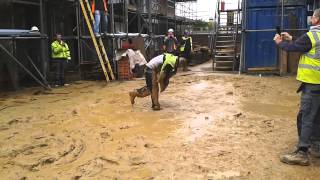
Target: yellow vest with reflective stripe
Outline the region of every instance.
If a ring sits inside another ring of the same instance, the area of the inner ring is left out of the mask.
[[[169,53],[165,53],[164,56],[165,54],[165,58],[162,66],[161,71],[163,71],[164,67],[169,64],[174,70],[177,60],[178,57],[173,55]]]
[[[305,83],[316,84],[320,84],[320,32],[308,32],[307,34],[312,43],[312,47],[310,51],[304,54],[300,57],[300,59],[298,67],[297,80],[298,80]]]
[[[192,48],[192,37],[182,37],[182,39],[184,42],[182,46],[180,47],[180,51],[183,52],[184,52],[186,43],[186,42],[189,38],[190,40],[191,50]]]

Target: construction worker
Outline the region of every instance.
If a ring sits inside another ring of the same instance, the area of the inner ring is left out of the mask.
[[[68,45],[63,41],[62,40],[62,35],[58,33],[57,35],[56,33],[55,41],[51,43],[52,58],[52,62],[55,64],[56,68],[56,73],[55,86],[62,86],[66,85],[65,82],[65,75],[64,75],[66,64],[71,58],[70,51]]]
[[[174,54],[175,56],[177,48],[178,44],[178,41],[174,35],[174,30],[170,28],[168,31],[167,35],[164,40],[163,49],[164,52]]]
[[[188,71],[188,68],[187,67],[190,62],[190,60],[192,49],[192,37],[190,35],[189,31],[185,30],[184,32],[184,36],[182,36],[182,40],[180,44],[180,51],[181,57],[185,58],[185,62],[183,67],[183,71]]]
[[[132,106],[135,102],[135,98],[138,97],[145,97],[151,95],[152,103],[152,109],[155,110],[160,110],[160,105],[158,100],[159,94],[159,87],[158,82],[160,85],[160,91],[163,92],[167,87],[169,83],[169,79],[175,74],[176,74],[179,62],[178,57],[168,53],[165,53],[155,57],[146,64],[145,74],[146,82],[146,86],[143,87],[139,89],[137,89],[129,93],[130,98]],[[160,68],[160,76],[158,81],[158,76],[159,70]]]
[[[108,22],[108,0],[92,0],[92,11],[94,14],[95,19],[94,26],[94,32],[95,36],[100,37],[100,28],[101,16],[104,21],[105,21],[105,25],[103,29],[103,30],[106,34],[107,30]]]
[[[310,165],[308,154],[309,149],[312,155],[319,154],[319,144],[315,145],[311,139],[314,129],[316,126],[317,113],[319,113],[320,105],[320,9],[315,10],[311,20],[312,25],[309,32],[299,37],[296,41],[292,41],[292,36],[287,33],[276,34],[274,38],[275,43],[281,48],[286,51],[293,52],[299,52],[303,53],[300,58],[297,75],[297,80],[302,83],[297,92],[302,92],[300,106],[300,110],[297,117],[297,128],[299,137],[299,141],[297,146],[297,150],[292,153],[281,156],[280,160],[285,163],[289,164],[304,165]],[[320,131],[320,129],[316,129],[316,131]]]

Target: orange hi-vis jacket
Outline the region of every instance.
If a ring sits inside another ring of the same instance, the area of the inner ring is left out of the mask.
[[[96,12],[95,11],[95,0],[92,0],[92,8],[91,6],[92,10],[92,13]],[[104,4],[104,10],[107,11],[107,8],[108,0],[102,0]]]

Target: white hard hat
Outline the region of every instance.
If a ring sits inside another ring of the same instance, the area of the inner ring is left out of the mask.
[[[35,31],[39,32],[39,31],[38,27],[34,26],[31,28],[31,31],[35,32]]]
[[[167,30],[169,31],[168,32],[174,33],[173,32],[175,31],[171,28]]]

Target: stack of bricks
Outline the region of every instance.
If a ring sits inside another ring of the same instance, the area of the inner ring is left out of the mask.
[[[118,79],[121,80],[131,80],[133,79],[133,75],[130,71],[130,65],[129,58],[127,57],[123,57],[119,60],[118,61]]]

